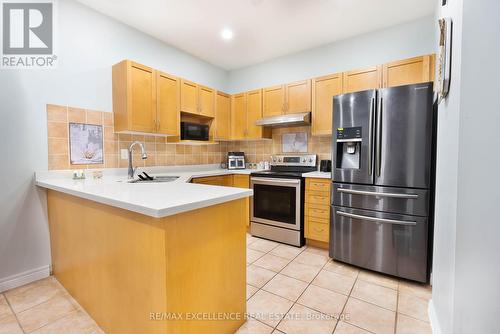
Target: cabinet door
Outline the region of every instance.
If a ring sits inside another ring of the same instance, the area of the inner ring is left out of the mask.
[[[240,140],[245,139],[246,131],[246,96],[243,92],[239,94],[232,95],[231,108],[231,139],[236,140]]]
[[[231,129],[230,116],[231,109],[230,108],[230,96],[227,94],[221,92],[217,92],[216,102],[215,119],[215,139],[228,140],[230,139],[230,133]]]
[[[313,90],[312,126],[311,130],[313,135],[328,135],[332,134],[333,96],[342,94],[342,74],[340,73],[314,79]]]
[[[280,86],[276,86],[263,89],[263,116],[267,117],[280,115],[284,113],[285,93],[285,86],[281,85]]]
[[[311,80],[305,80],[299,82],[291,83],[286,85],[286,96],[285,113],[311,112]]]
[[[181,82],[181,111],[191,113],[199,113],[198,106],[198,88],[196,83],[192,82],[182,79]]]
[[[157,72],[157,132],[163,134],[175,136],[179,136],[180,120],[180,83],[178,78],[161,72]]]
[[[247,106],[246,113],[247,114],[246,121],[246,138],[251,139],[258,139],[262,137],[262,127],[255,125],[256,120],[262,118],[262,90],[258,90],[250,91],[246,93]]]
[[[389,63],[383,65],[383,87],[391,87],[410,84],[414,84],[434,81],[434,74],[435,70],[434,66],[435,58],[435,54],[431,55],[428,55],[406,59]]]
[[[208,87],[198,85],[199,107],[199,111],[201,115],[209,117],[214,117],[215,115],[215,95],[216,97],[215,90],[214,90]]]
[[[250,188],[250,179],[249,175],[243,175],[235,174],[233,175],[232,176],[232,186],[235,187],[242,188],[246,188],[246,189]],[[250,224],[250,198],[246,198],[245,201],[246,223],[247,226],[251,225]]]
[[[367,90],[372,89],[377,89],[381,87],[381,76],[382,70],[380,65],[375,67],[367,68],[366,69],[344,72],[343,75],[343,93],[348,93]]]
[[[130,78],[130,100],[129,107],[130,119],[129,117],[130,124],[129,128],[133,131],[151,133],[156,131],[156,100],[155,77],[155,71],[151,68],[135,63],[131,62],[129,80]]]

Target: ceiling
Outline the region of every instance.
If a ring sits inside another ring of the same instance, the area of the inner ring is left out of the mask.
[[[141,31],[210,63],[227,70],[236,69],[357,35],[414,20],[432,14],[435,8],[435,0],[139,0],[78,0],[82,3]],[[227,42],[220,37],[223,28],[230,28],[234,33],[233,39]]]

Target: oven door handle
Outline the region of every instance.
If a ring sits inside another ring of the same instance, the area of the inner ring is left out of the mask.
[[[285,184],[291,184],[295,185],[300,184],[300,180],[296,179],[285,179],[271,178],[253,177],[252,176],[251,181],[264,182],[268,183]]]

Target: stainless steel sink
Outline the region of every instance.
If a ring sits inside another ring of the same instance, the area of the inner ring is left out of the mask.
[[[149,180],[135,179],[127,181],[129,183],[155,183],[172,182],[178,179],[180,177],[178,176],[157,176],[153,177],[153,180]]]

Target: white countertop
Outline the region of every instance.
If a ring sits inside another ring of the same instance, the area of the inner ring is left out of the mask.
[[[174,182],[152,183],[127,183],[126,169],[103,169],[103,177],[99,179],[92,179],[92,170],[86,170],[86,180],[72,180],[72,171],[51,171],[37,172],[34,177],[37,186],[58,191],[97,202],[147,215],[152,217],[159,218],[214,205],[254,195],[250,189],[206,185],[189,183],[192,178],[210,176],[236,174],[249,174],[255,170],[228,170],[217,168],[218,165],[208,165],[204,166],[186,166],[138,168],[136,175],[145,171],[152,176],[180,176]]]
[[[329,172],[325,172],[315,171],[313,172],[303,173],[302,176],[308,178],[318,178],[331,179],[331,173]]]

